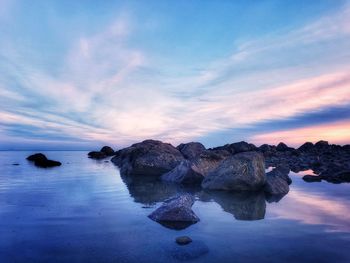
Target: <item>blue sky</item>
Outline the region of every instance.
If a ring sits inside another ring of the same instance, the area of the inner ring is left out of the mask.
[[[343,144],[350,142],[350,2],[338,0],[318,1],[81,1],[30,1],[0,0],[0,149],[90,149],[106,144],[121,147],[148,138],[160,139],[175,144],[188,141],[202,141],[207,147],[243,140],[259,144],[283,141],[296,146],[307,140],[327,139],[331,142]]]

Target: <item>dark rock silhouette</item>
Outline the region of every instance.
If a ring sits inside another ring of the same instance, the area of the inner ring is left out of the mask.
[[[192,239],[190,237],[186,236],[181,236],[176,238],[176,243],[180,245],[186,245],[192,242]]]
[[[303,180],[307,182],[321,182],[322,180],[323,179],[319,176],[310,175],[306,175],[302,177]]]
[[[233,154],[250,151],[254,151],[258,148],[253,144],[250,144],[244,141],[240,141],[242,142],[231,143],[233,144],[228,144],[211,149],[214,150],[225,150]]]
[[[209,249],[207,245],[202,241],[198,240],[199,241],[195,240],[194,241],[190,243],[185,246],[178,246],[170,251],[170,255],[175,259],[179,261],[189,261],[197,259],[203,256],[209,252]]]
[[[92,159],[97,159],[97,160],[106,158],[107,156],[104,152],[98,151],[92,151],[88,153],[88,157]]]
[[[101,152],[105,154],[107,156],[112,156],[116,153],[115,152],[111,147],[107,146],[103,146],[100,151]]]
[[[219,190],[252,191],[256,191],[261,189],[264,185],[266,181],[265,174],[264,159],[261,153],[253,152],[246,152],[244,153],[239,153],[227,158],[221,162],[219,166],[208,174],[202,182],[202,186],[204,189]]]
[[[183,161],[172,170],[167,173],[163,174],[161,178],[164,181],[177,183],[186,184],[200,184],[204,178],[204,176],[196,165],[187,160]]]
[[[61,166],[61,162],[56,161],[47,159],[47,158],[44,154],[40,153],[36,153],[36,154],[31,155],[26,158],[29,161],[34,162],[35,165],[42,168],[46,168],[58,166]]]
[[[192,210],[191,208],[195,200],[193,196],[189,194],[183,194],[178,196],[173,197],[167,200],[157,209],[149,215],[149,218],[161,224],[166,227],[179,230],[187,227],[193,224],[198,222],[200,220],[197,216]]]

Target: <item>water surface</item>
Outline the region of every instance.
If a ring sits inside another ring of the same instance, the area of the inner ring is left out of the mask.
[[[111,162],[97,161],[86,158],[86,152],[45,152],[49,158],[61,161],[63,166],[47,169],[37,168],[24,159],[33,152],[0,152],[0,262],[130,262],[179,262],[186,260],[195,262],[350,262],[350,184],[336,185],[324,182],[320,183],[306,183],[301,178],[301,174],[291,174],[293,182],[289,193],[278,202],[268,203],[263,193],[249,194],[233,194],[222,192],[204,192],[199,189],[187,188],[140,178],[121,178],[118,170]],[[163,200],[179,192],[191,192],[197,197],[193,209],[202,221],[182,230],[175,230],[167,228],[151,220],[147,216],[159,206]],[[191,245],[179,247],[173,240],[179,235],[189,235],[194,241]]]

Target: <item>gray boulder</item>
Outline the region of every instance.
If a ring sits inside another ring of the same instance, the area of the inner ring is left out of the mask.
[[[195,200],[193,196],[189,194],[184,194],[182,195],[173,197],[167,200],[157,209],[148,216],[151,219],[161,224],[166,227],[174,229],[184,229],[192,224],[196,223],[201,220],[197,216],[192,210],[191,208]]]
[[[200,156],[193,160],[193,162],[199,170],[201,174],[205,177],[206,176],[212,171],[217,168],[220,163],[225,159],[230,156],[231,156],[231,154],[225,150],[205,150]]]
[[[289,168],[282,166],[280,166],[275,168],[270,172],[269,171],[266,175],[266,184],[264,188],[265,193],[269,195],[279,196],[283,197],[285,195],[289,192],[289,185],[291,181],[290,177],[288,176],[289,172]],[[281,199],[277,198],[276,201]]]
[[[191,143],[187,143],[183,144],[183,143],[176,147],[183,155],[186,159],[188,159],[192,160],[196,158],[202,153],[206,150],[206,149],[203,144],[202,144],[198,142],[189,142]]]
[[[183,161],[171,171],[161,176],[162,181],[178,183],[185,184],[200,184],[204,178],[198,167],[194,164],[187,160]]]
[[[133,145],[124,149],[120,150],[116,153],[116,156],[111,159],[112,162],[120,167],[120,170],[123,175],[154,175],[159,176],[173,169],[184,160],[184,158],[180,151],[170,144],[159,141],[153,140],[147,140],[140,143],[133,144]]]
[[[265,175],[265,163],[264,158],[262,154],[257,152],[247,152],[243,153],[240,153],[227,158],[218,165],[217,168],[210,172],[205,178],[202,183],[202,187],[205,189],[218,190],[226,190],[249,191],[256,191],[261,189],[264,185],[266,180]]]

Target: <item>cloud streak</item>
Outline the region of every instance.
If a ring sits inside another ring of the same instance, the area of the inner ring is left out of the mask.
[[[329,107],[341,107],[350,103],[350,51],[346,46],[350,45],[349,6],[345,5],[339,12],[330,14],[302,27],[257,39],[253,39],[236,46],[229,56],[214,60],[199,69],[194,67],[187,72],[172,63],[170,57],[159,64],[142,44],[133,42],[135,34],[139,33],[143,26],[135,22],[129,13],[122,13],[101,31],[93,34],[81,34],[72,41],[58,63],[51,67],[46,67],[28,60],[27,54],[40,56],[40,50],[29,51],[24,47],[9,46],[13,41],[11,34],[1,41],[0,57],[4,58],[0,64],[0,69],[5,72],[0,78],[0,117],[1,141],[18,138],[22,132],[23,140],[38,139],[30,130],[35,130],[43,140],[54,141],[65,135],[70,140],[111,143],[122,146],[145,138],[155,138],[175,143],[203,138],[209,134],[227,130],[233,131],[225,137],[226,142],[241,139],[234,136],[235,129],[249,128],[259,123],[286,120],[302,114],[316,112]],[[348,125],[331,122],[320,127],[314,126],[288,131],[262,133],[248,138],[256,142],[276,138],[293,143],[299,143],[301,139],[314,139],[306,135],[315,131],[334,142],[348,142],[350,138],[332,136],[320,131],[346,129]],[[298,140],[293,139],[292,133],[302,134]]]

